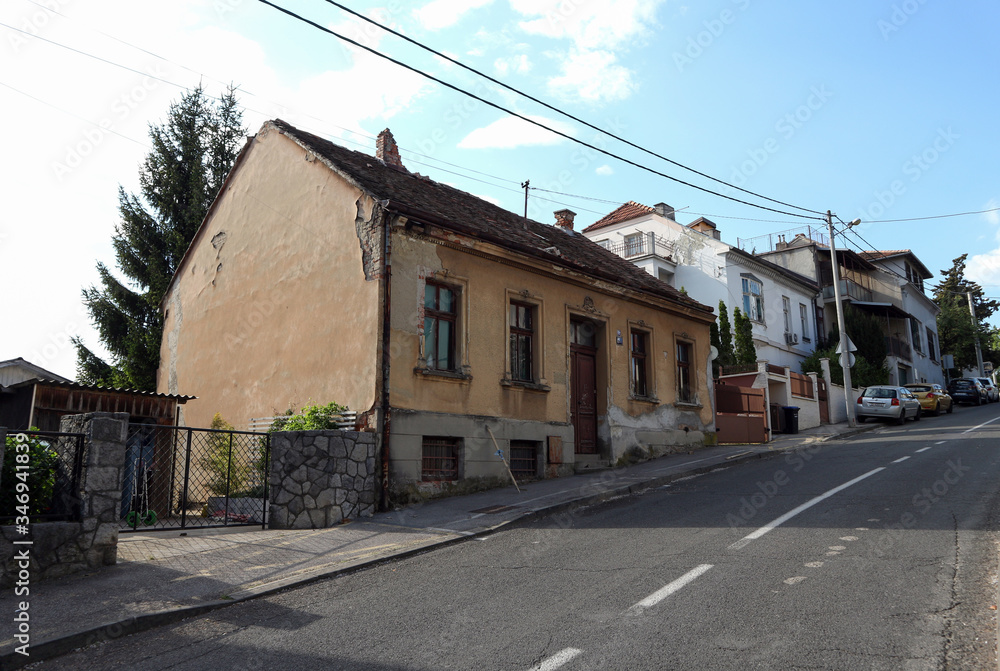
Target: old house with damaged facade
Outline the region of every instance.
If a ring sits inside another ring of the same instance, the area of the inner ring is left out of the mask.
[[[278,120],[266,123],[247,143],[172,280],[162,304],[165,322],[157,389],[167,393],[182,388],[199,397],[182,408],[184,424],[207,427],[216,411],[238,426],[292,407],[336,401],[358,412],[358,427],[376,432],[393,483],[438,483],[480,476],[507,476],[498,446],[519,476],[548,477],[618,459],[637,446],[648,454],[699,445],[713,437],[709,358],[711,310],[573,231],[573,212],[561,210],[554,226],[531,221],[464,192],[408,171],[388,130],[378,137],[376,156],[351,151]]]

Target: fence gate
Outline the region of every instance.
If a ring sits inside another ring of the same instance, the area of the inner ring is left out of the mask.
[[[828,390],[826,380],[822,378],[817,378],[817,391],[819,406],[820,420],[822,424],[830,424],[828,398]]]
[[[764,443],[768,441],[767,435],[766,416],[767,412],[765,390],[722,384],[717,381],[715,386],[716,400],[716,425],[719,444]]]
[[[269,463],[269,435],[265,433],[194,428],[148,424],[129,424],[126,444],[120,526],[122,531],[145,531],[200,527],[266,525],[267,478]]]

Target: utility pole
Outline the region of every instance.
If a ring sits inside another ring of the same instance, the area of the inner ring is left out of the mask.
[[[830,248],[835,301],[840,335],[841,362],[844,379],[845,395],[847,416],[849,427],[856,427],[855,409],[854,405],[855,401],[852,397],[852,388],[850,372],[851,360],[851,353],[848,346],[849,340],[847,333],[839,281],[839,266],[836,252],[835,239],[832,217],[832,212],[828,210],[827,215],[827,222],[830,239]],[[847,227],[856,225],[853,221]]]
[[[978,377],[984,377],[983,362],[978,330],[978,325],[973,300],[973,296],[971,292],[967,292],[966,295],[972,320],[973,328],[973,332],[975,340],[975,347],[978,370]]]
[[[527,180],[520,185],[525,191],[524,213],[525,227],[527,229],[528,209],[528,200],[530,180]]]

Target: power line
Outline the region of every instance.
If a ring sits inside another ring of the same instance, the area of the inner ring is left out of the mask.
[[[0,81],[0,85],[28,98],[89,124],[96,126],[105,132],[111,133],[144,147],[150,149],[149,145],[111,129],[91,120],[85,118],[25,92]]]
[[[822,215],[822,212],[802,207],[767,197],[716,178],[639,145],[590,123],[574,115],[507,84],[479,70],[465,64],[451,57],[374,20],[333,0],[326,0],[326,2],[337,7],[346,12],[369,23],[445,60],[488,80],[505,89],[530,100],[550,110],[573,120],[585,126],[671,164],[720,184],[771,202],[803,211]]]
[[[258,1],[319,30],[424,77],[456,92],[460,93],[498,110],[527,122],[573,142],[643,170],[697,190],[749,206],[778,213],[783,215],[805,219],[821,219],[814,217],[784,211],[747,201],[696,185],[620,156],[548,126],[452,84],[356,41],[267,0]]]
[[[955,217],[987,213],[1000,211],[1000,207],[983,210],[964,212],[940,215],[887,220],[868,220],[863,223],[890,223],[916,221]]]

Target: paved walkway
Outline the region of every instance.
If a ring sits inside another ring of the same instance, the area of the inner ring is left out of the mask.
[[[323,530],[210,529],[121,534],[116,566],[31,586],[31,659],[13,654],[13,628],[7,623],[0,634],[0,670],[54,656],[84,645],[133,633],[271,592],[497,530],[507,524],[642,491],[691,474],[878,427],[872,425],[853,430],[842,424],[824,426],[795,435],[783,435],[766,445],[722,446],[670,455],[625,468],[529,483],[518,492],[513,486],[464,496],[440,499]],[[17,600],[10,589],[0,593],[0,612],[12,613]]]

